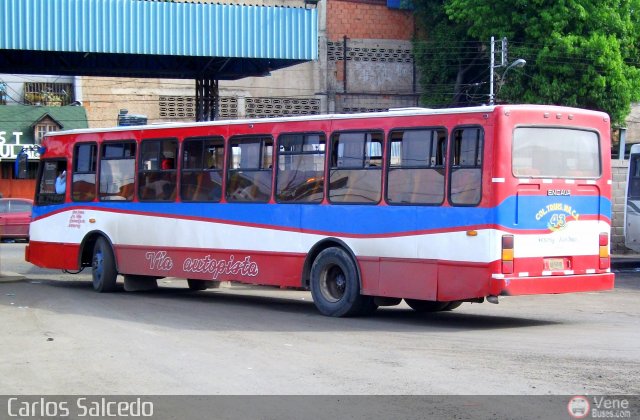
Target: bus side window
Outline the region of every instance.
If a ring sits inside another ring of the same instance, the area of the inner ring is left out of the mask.
[[[146,201],[174,201],[176,190],[176,180],[175,159],[177,155],[177,139],[153,139],[142,141],[141,146],[139,171],[138,176],[138,193],[139,199]]]
[[[383,147],[383,132],[343,132],[333,134],[331,141],[331,161],[329,179],[329,200],[333,203],[369,203],[374,204],[379,202],[381,198],[381,192],[382,170],[381,159]]]
[[[221,198],[222,188],[224,153],[224,142],[222,138],[217,137],[213,138],[190,138],[185,140],[183,148],[181,174],[181,200],[186,201],[211,202],[219,202]]]
[[[325,151],[326,138],[324,134],[302,134],[284,134],[278,140],[278,159],[276,197],[277,202],[314,203],[321,203],[323,198]]]
[[[229,166],[226,184],[226,200],[233,202],[268,202],[271,196],[272,185],[273,141],[271,137],[264,137],[253,136],[249,137],[236,137],[231,139],[230,143]]]
[[[446,148],[446,129],[424,129],[394,130],[390,136],[390,153],[387,183],[387,201],[391,204],[441,204],[444,199],[445,180],[444,169],[444,160]]]
[[[100,164],[99,185],[99,199],[103,201],[122,200],[128,201],[133,200],[134,193],[136,145],[133,141],[117,141],[115,142],[106,142],[102,144]]]
[[[93,201],[96,197],[96,179],[97,157],[97,145],[94,143],[81,143],[74,147],[74,158],[72,181],[72,199],[75,201]]]
[[[455,129],[452,134],[450,183],[449,190],[449,199],[452,205],[478,205],[481,199],[482,175],[483,133],[482,128],[477,127],[466,127]]]

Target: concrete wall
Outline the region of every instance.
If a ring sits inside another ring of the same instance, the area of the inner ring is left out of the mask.
[[[87,111],[89,127],[93,128],[117,126],[117,118],[119,109],[127,109],[130,114],[142,114],[147,116],[150,123],[160,122],[164,120],[160,116],[159,95],[184,96],[195,96],[195,82],[191,80],[149,79],[141,78],[80,77],[79,81],[82,89],[82,102]],[[176,120],[193,121],[193,118],[175,119]]]
[[[390,108],[416,106],[417,102],[415,68],[413,60],[411,40],[414,32],[414,21],[412,13],[408,11],[389,9],[384,1],[326,0],[326,77],[328,112],[361,112],[385,110]]]
[[[143,79],[92,77],[80,77],[80,82],[82,89],[82,102],[86,109],[90,127],[111,127],[117,124],[118,110],[127,109],[129,113],[146,115],[149,123],[155,123],[177,121],[194,121],[195,80],[173,79]],[[258,116],[282,115],[286,112],[290,114],[308,113],[317,114],[326,111],[325,95],[317,95],[321,87],[321,83],[315,63],[304,63],[285,69],[273,71],[269,77],[253,77],[230,81],[220,81],[219,92],[221,98],[222,118],[239,118],[256,115],[255,110],[247,107],[248,102],[245,98],[261,98],[259,106],[264,110]],[[293,102],[293,106],[281,105],[282,100]],[[169,106],[172,112],[166,112]],[[314,103],[308,106],[310,100]]]
[[[346,85],[347,92],[362,93],[381,93],[386,94],[413,93],[415,81],[413,59],[411,42],[399,40],[349,39],[346,42],[348,52],[344,53],[344,41],[328,42],[327,47],[327,59],[328,87],[330,91],[344,93]],[[346,73],[345,70],[345,57],[346,59]]]

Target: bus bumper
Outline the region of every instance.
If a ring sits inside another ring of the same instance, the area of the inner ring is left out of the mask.
[[[609,290],[614,288],[614,273],[600,273],[594,274],[555,276],[521,277],[492,278],[490,290],[492,295],[510,296],[515,295],[548,294],[553,294]]]

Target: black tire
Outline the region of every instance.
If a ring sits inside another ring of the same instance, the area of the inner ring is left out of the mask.
[[[101,237],[96,240],[93,251],[92,262],[92,282],[94,290],[101,293],[111,292],[115,290],[117,275],[117,273],[113,251],[110,245],[106,239]]]
[[[414,311],[419,313],[436,312],[442,311],[446,309],[450,302],[445,302],[433,301],[410,299],[405,299],[405,301]]]
[[[451,311],[457,308],[462,305],[463,302],[461,301],[452,301],[448,303],[448,305],[442,310],[447,311]]]
[[[360,279],[354,262],[347,252],[343,248],[332,247],[324,250],[318,255],[312,266],[310,275],[311,291],[314,303],[318,310],[324,315],[336,317],[341,317],[370,314],[377,308],[371,296],[364,296],[360,294]]]
[[[193,291],[202,291],[202,290],[218,288],[220,287],[220,281],[212,281],[192,279],[187,279],[189,289]]]

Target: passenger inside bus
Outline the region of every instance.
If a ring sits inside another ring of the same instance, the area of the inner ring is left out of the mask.
[[[146,178],[141,190],[141,198],[144,200],[159,200],[163,201],[172,199],[172,195],[175,187],[164,175],[156,173],[149,173]]]
[[[59,164],[58,170],[58,174],[55,181],[55,190],[56,194],[65,194],[66,188],[66,164],[62,168]]]

